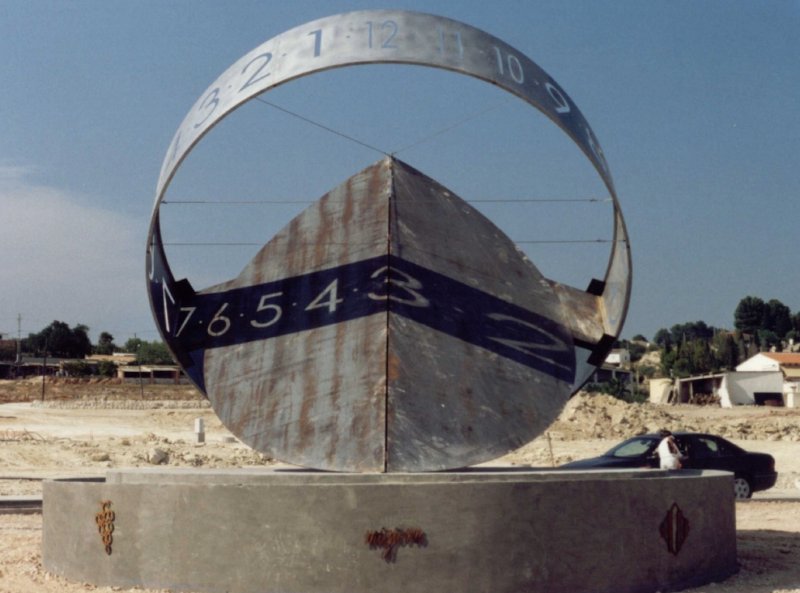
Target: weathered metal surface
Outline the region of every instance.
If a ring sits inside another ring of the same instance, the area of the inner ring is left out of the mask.
[[[325,469],[351,471],[418,471],[466,466],[500,456],[535,437],[553,421],[569,395],[574,373],[572,335],[565,329],[560,304],[549,283],[502,232],[470,206],[424,175],[397,161],[387,159],[358,174],[311,206],[268,243],[235,280],[204,290],[188,302],[199,310],[183,325],[183,344],[189,344],[205,389],[217,414],[230,430],[253,448],[289,463]],[[204,298],[214,299],[212,306],[202,304]]]
[[[500,456],[524,444],[542,432],[555,419],[569,395],[574,375],[574,355],[571,334],[564,328],[563,310],[550,284],[505,235],[485,217],[442,186],[399,162],[394,168],[394,203],[390,220],[391,253],[404,262],[410,262],[424,269],[408,274],[418,284],[409,288],[410,281],[397,274],[396,287],[410,303],[425,298],[421,306],[409,306],[412,315],[389,314],[388,372],[387,465],[388,471],[416,471],[464,466]]]
[[[609,171],[599,144],[582,114],[554,80],[520,52],[483,31],[449,19],[424,14],[384,10],[349,13],[321,19],[282,33],[253,50],[224,72],[197,101],[174,136],[162,166],[148,239],[147,266],[151,305],[163,338],[193,381],[207,393],[221,419],[248,444],[285,461],[319,468],[361,471],[411,471],[455,467],[492,458],[532,439],[555,417],[567,396],[585,382],[620,332],[630,297],[631,267],[627,233]],[[614,240],[606,275],[585,292],[544,279],[504,235],[469,206],[421,174],[390,160],[366,170],[312,206],[269,242],[237,279],[199,292],[171,274],[161,239],[159,208],[176,169],[204,134],[236,107],[279,84],[324,69],[370,63],[408,63],[452,70],[488,81],[534,105],[563,129],[589,158],[608,188],[614,207]]]
[[[318,468],[351,471],[383,471],[385,466],[386,302],[369,299],[370,276],[386,264],[389,207],[391,187],[390,163],[386,161],[357,175],[301,213],[259,252],[236,280],[205,291],[224,294],[233,289],[326,271],[328,276],[320,283],[308,282],[291,289],[276,287],[260,290],[258,294],[277,295],[263,302],[286,311],[274,325],[286,324],[286,334],[205,351],[205,386],[215,411],[230,430],[250,446],[289,463]],[[311,317],[320,314],[324,326],[310,327]],[[276,316],[277,309],[266,309],[265,323]],[[346,319],[365,311],[367,315]]]

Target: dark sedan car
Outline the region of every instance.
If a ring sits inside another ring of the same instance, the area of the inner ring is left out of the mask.
[[[673,434],[676,442],[684,457],[682,461],[684,468],[695,469],[710,469],[728,471],[734,473],[734,492],[737,499],[749,498],[753,492],[769,489],[775,484],[777,477],[774,458],[769,454],[748,452],[718,436],[700,433],[679,432]],[[658,434],[646,434],[627,439],[599,457],[571,462],[559,467],[566,469],[633,468],[659,467],[659,460],[656,450],[661,439]]]

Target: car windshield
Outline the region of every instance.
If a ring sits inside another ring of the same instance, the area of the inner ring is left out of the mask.
[[[615,447],[609,451],[604,455],[619,458],[632,458],[646,455],[654,446],[653,438],[641,437],[630,439]]]

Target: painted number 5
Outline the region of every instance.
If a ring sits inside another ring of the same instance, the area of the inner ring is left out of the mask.
[[[271,312],[271,317],[265,321],[250,320],[251,327],[260,328],[266,328],[278,322],[282,315],[282,308],[278,304],[266,302],[271,299],[282,296],[283,292],[277,292],[269,294],[262,295],[257,306],[256,312],[269,311]]]

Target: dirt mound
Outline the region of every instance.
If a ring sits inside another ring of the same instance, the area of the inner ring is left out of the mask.
[[[608,395],[596,393],[578,392],[567,404],[557,420],[550,428],[549,432],[555,437],[565,440],[574,440],[590,438],[609,438],[626,437],[651,432],[656,432],[663,428],[673,429],[683,424],[681,418],[662,407],[657,407],[650,404],[631,404]]]
[[[639,434],[656,432],[663,428],[675,431],[705,432],[737,440],[775,440],[800,441],[800,410],[793,409],[744,406],[728,409],[688,405],[668,406],[647,403],[631,404],[604,394],[579,392],[567,404],[556,422],[551,426],[549,431],[553,437],[565,440],[577,440],[591,438],[608,438],[617,440]]]

